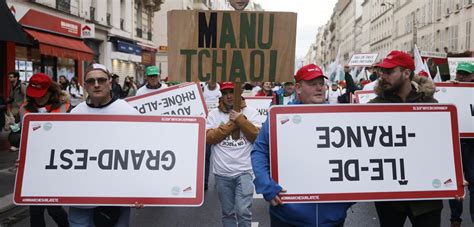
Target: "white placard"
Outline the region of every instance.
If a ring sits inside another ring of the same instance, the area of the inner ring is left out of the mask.
[[[456,105],[458,114],[459,128],[460,136],[464,138],[474,138],[474,83],[436,83],[436,92],[434,98],[440,103],[451,103]]]
[[[421,58],[422,57],[431,58],[435,58],[446,59],[447,57],[447,53],[441,52],[422,51],[420,51]]]
[[[29,114],[24,118],[18,171],[16,181],[14,203],[19,204],[58,204],[81,205],[131,205],[136,203],[153,206],[199,206],[203,200],[203,183],[205,132],[205,119],[201,117],[96,115],[51,114]]]
[[[255,109],[256,109],[259,114],[259,121],[257,122],[262,122],[262,123],[266,121],[268,113],[268,111],[272,103],[273,99],[272,97],[245,97],[245,99],[247,106],[251,107]]]
[[[86,38],[95,38],[95,24],[91,23],[86,23],[81,25],[81,37],[85,39]]]
[[[474,138],[474,116],[473,118],[474,110],[474,83],[451,83],[447,82],[445,83],[436,83],[436,91],[433,97],[439,102],[437,103],[453,104],[457,107],[459,127],[460,136],[464,138]],[[364,91],[355,91],[356,103],[365,104],[377,96],[373,90],[368,90]]]
[[[448,58],[449,69],[451,80],[455,80],[454,79],[456,75],[456,69],[459,62],[469,62],[472,64],[474,64],[474,59],[473,57],[469,58],[450,58],[452,57]]]
[[[184,83],[179,85],[173,86],[159,90],[155,92],[129,98],[125,100],[143,115],[162,115],[185,116],[200,116],[207,117],[207,108],[205,104],[201,88],[198,83]]]
[[[369,101],[373,99],[377,96],[373,90],[359,90],[354,92],[355,98],[355,103],[364,104],[368,103]]]
[[[373,54],[353,54],[348,64],[350,66],[369,66],[373,65],[377,58],[378,54],[377,53]]]
[[[366,201],[449,198],[464,195],[462,183],[462,173],[456,117],[456,107],[452,105],[380,105],[325,105],[275,106],[270,109],[271,174],[273,179],[288,192],[279,195],[284,202]],[[419,171],[421,162],[423,171]]]

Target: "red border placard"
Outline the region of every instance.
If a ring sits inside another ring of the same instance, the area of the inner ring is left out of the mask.
[[[19,162],[14,192],[14,203],[18,205],[27,204],[47,205],[50,204],[75,205],[127,205],[131,206],[137,203],[147,206],[198,206],[202,205],[204,196],[204,187],[203,183],[204,179],[205,128],[205,119],[201,117],[175,116],[156,116],[134,115],[90,115],[68,114],[27,114],[24,119],[22,130],[22,136],[19,155]],[[196,194],[196,198],[169,198],[113,197],[27,197],[21,196],[22,183],[25,165],[29,126],[31,121],[87,121],[118,122],[145,122],[178,123],[194,123],[199,125],[198,146],[198,157],[196,186],[197,184]],[[30,201],[24,202],[25,199],[41,199],[41,201]]]
[[[358,90],[354,92],[355,100],[354,98],[355,103],[359,104],[359,99],[360,99],[359,95],[364,94],[368,94],[375,93],[375,91],[371,90]]]
[[[275,106],[270,109],[269,117],[270,141],[270,165],[271,177],[278,184],[278,151],[276,135],[277,114],[289,114],[296,113],[300,114],[313,113],[360,113],[383,112],[450,112],[453,147],[453,152],[457,184],[457,190],[431,191],[390,192],[343,193],[311,194],[280,194],[280,198],[285,202],[300,202],[357,201],[403,200],[417,200],[439,198],[451,198],[464,195],[463,177],[460,150],[457,109],[454,105],[438,104],[407,105],[399,104],[388,105],[384,104],[360,105],[341,104],[339,105],[306,105],[284,106]]]
[[[474,88],[474,83],[452,82],[435,82],[436,88],[445,87],[453,87],[470,88]],[[460,132],[460,137],[463,138],[474,138],[474,132]]]
[[[124,100],[128,102],[132,101],[147,97],[166,92],[171,91],[185,87],[192,86],[194,86],[193,85],[197,87],[199,91],[199,97],[200,97],[203,104],[203,108],[205,112],[205,117],[209,116],[208,115],[208,111],[205,102],[201,86],[197,83],[193,82],[187,82],[180,84],[161,89],[160,90],[141,95],[137,96],[129,97],[131,98],[127,98]]]

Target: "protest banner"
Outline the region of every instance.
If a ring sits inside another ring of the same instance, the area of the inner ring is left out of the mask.
[[[456,109],[455,105],[405,105],[401,104],[379,105],[321,105],[273,106],[269,111],[271,175],[276,182],[288,191],[279,195],[285,203],[346,201],[424,200],[429,199],[446,199],[464,195]],[[295,135],[300,135],[296,141]]]
[[[37,114],[29,114],[24,117],[18,169],[14,193],[14,203],[21,205],[114,205],[129,206],[136,203],[148,206],[200,206],[203,201],[204,187],[203,187],[205,136],[205,119],[201,117],[120,115]]]
[[[474,138],[474,83],[436,83],[436,92],[434,96],[436,100],[440,103],[454,104],[457,108],[459,123],[459,127],[460,137],[465,138]]]
[[[227,81],[236,82],[265,81],[291,81],[291,77],[294,73],[295,46],[296,40],[296,13],[279,12],[223,11],[172,10],[168,12],[168,35],[169,49],[168,49],[170,80],[178,82],[189,81],[214,81],[223,82]]]
[[[272,103],[273,99],[272,97],[245,97],[245,101],[247,105],[248,106],[253,108],[256,109],[259,114],[259,122],[263,122],[262,123],[266,121],[268,113],[268,111]]]
[[[458,63],[463,62],[469,62],[472,64],[474,64],[474,59],[473,57],[467,58],[455,58],[449,57],[448,60],[449,69],[451,80],[455,80],[454,79],[456,75],[456,70]]]
[[[166,88],[153,92],[138,96],[136,96],[125,99],[128,103],[140,112],[140,114],[147,115],[162,115],[185,116],[200,116],[207,117],[207,108],[205,104],[204,99],[200,85],[196,83],[184,83],[182,84]]]
[[[353,54],[348,64],[350,66],[372,66],[376,60],[378,55],[378,53],[373,53],[375,54],[369,53],[367,54]]]
[[[354,92],[355,99],[354,100],[355,103],[364,104],[368,103],[369,101],[377,96],[374,91],[375,90],[358,90]]]

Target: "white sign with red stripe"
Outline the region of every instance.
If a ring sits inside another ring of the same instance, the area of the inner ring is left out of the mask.
[[[44,114],[28,114],[24,119],[18,169],[14,194],[14,203],[24,205],[56,204],[69,205],[132,205],[136,203],[148,206],[200,206],[203,201],[203,185],[205,134],[205,119],[200,117],[103,115]]]
[[[456,105],[458,113],[459,125],[460,136],[464,138],[474,138],[474,83],[436,83],[436,92],[434,96],[438,101],[440,103],[451,103]]]
[[[474,138],[474,83],[435,83],[437,88],[434,97],[440,103],[455,104],[457,107],[460,136],[463,138]],[[365,104],[377,96],[373,90],[367,91],[355,91],[356,103]]]
[[[259,114],[259,122],[263,122],[262,123],[266,121],[268,113],[268,111],[272,103],[273,99],[272,97],[245,97],[245,101],[247,105],[248,106],[253,108],[256,109]]]
[[[288,192],[279,195],[283,201],[288,203],[342,201],[367,201],[445,199],[464,195],[456,109],[455,105],[403,105],[399,104],[383,105],[321,105],[275,106],[270,109],[270,120],[271,177]]]
[[[207,117],[207,108],[205,104],[204,99],[200,85],[196,83],[184,83],[182,84],[158,90],[158,91],[138,96],[127,98],[126,101],[143,115],[162,115],[185,116],[200,116]]]
[[[354,100],[355,103],[364,104],[368,103],[369,101],[373,99],[377,96],[373,90],[358,90],[354,92],[355,99]]]

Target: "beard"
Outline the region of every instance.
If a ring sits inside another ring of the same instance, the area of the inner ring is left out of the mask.
[[[397,92],[403,86],[404,82],[403,77],[401,76],[391,84],[390,83],[383,80],[379,81],[381,82],[381,86],[382,90],[385,94],[391,94]]]

